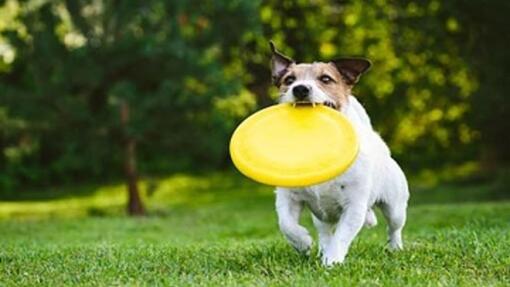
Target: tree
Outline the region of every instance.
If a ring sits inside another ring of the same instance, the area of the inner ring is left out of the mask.
[[[457,41],[462,44],[461,53],[467,60],[475,73],[479,83],[479,88],[474,93],[470,103],[472,111],[469,116],[469,123],[479,131],[482,152],[481,156],[484,167],[489,168],[491,173],[495,167],[508,166],[510,162],[510,137],[504,136],[510,128],[510,98],[508,94],[510,87],[510,82],[508,78],[510,74],[510,54],[506,52],[510,39],[510,35],[507,31],[508,21],[507,16],[510,11],[510,2],[501,0],[480,1],[464,1],[459,0],[445,3],[445,10],[452,11],[443,17],[455,17],[458,21]]]
[[[143,162],[157,165],[165,157],[164,164],[172,163],[181,166],[183,160],[196,159],[223,161],[225,150],[223,141],[236,117],[223,117],[229,111],[229,98],[242,94],[240,80],[230,70],[240,65],[231,59],[232,47],[239,47],[247,27],[254,22],[249,16],[255,14],[256,2],[246,1],[227,3],[212,1],[89,1],[42,1],[30,6],[16,1],[9,1],[13,23],[0,32],[16,56],[0,75],[2,94],[0,106],[6,107],[9,114],[26,122],[29,137],[34,146],[32,151],[20,160],[34,178],[26,178],[18,173],[10,176],[26,181],[38,182],[73,181],[121,174],[110,169],[123,166],[130,197],[129,213],[142,215],[143,209],[138,191],[136,157],[143,158]],[[2,158],[3,165],[10,165],[9,158]],[[152,166],[142,165],[143,169],[150,171]]]
[[[417,170],[454,164],[477,159],[482,152],[486,163],[509,163],[508,138],[500,136],[508,129],[508,60],[505,16],[510,9],[509,4],[502,0],[480,1],[363,1],[359,0],[339,1],[324,0],[310,1],[268,0],[262,1],[174,1],[152,0],[136,2],[126,1],[27,1],[7,0],[0,10],[0,194],[24,184],[47,184],[110,179],[124,176],[128,185],[141,174],[228,167],[228,138],[238,122],[253,110],[274,103],[276,91],[270,84],[268,40],[273,39],[282,51],[299,61],[326,60],[339,56],[367,56],[375,64],[353,91],[369,111],[377,129],[389,143],[395,155],[407,169]],[[128,110],[129,117],[123,122],[122,111]]]

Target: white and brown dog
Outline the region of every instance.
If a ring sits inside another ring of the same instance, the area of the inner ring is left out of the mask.
[[[406,177],[400,167],[391,156],[388,147],[378,134],[374,131],[366,111],[351,93],[352,88],[359,78],[372,64],[367,60],[360,58],[345,58],[329,62],[297,63],[277,51],[271,42],[272,54],[272,75],[274,83],[279,89],[280,93],[279,101],[295,103],[304,102],[324,104],[341,112],[352,124],[359,138],[360,150],[352,166],[343,174],[329,181],[316,185],[299,188],[276,187],[276,207],[280,229],[292,246],[300,252],[309,254],[313,240],[307,230],[299,224],[300,213],[305,205],[312,211],[313,222],[318,232],[319,242],[319,251],[324,265],[329,266],[343,262],[351,243],[364,224],[369,227],[377,224],[377,219],[372,209],[374,205],[380,206],[388,224],[389,245],[391,249],[402,249],[403,245],[401,233],[406,220],[406,212],[409,195]],[[323,148],[336,148],[327,146]]]

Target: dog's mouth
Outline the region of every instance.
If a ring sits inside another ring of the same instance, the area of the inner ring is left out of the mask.
[[[323,103],[324,105],[333,109],[336,110],[338,109],[337,105],[333,102],[327,101]]]
[[[308,101],[296,101],[298,102],[294,102],[293,105],[301,106],[314,105],[312,106],[319,105],[323,105],[325,106],[333,109],[336,110],[338,109],[337,105],[334,102],[330,101],[326,101],[321,103],[317,103]]]

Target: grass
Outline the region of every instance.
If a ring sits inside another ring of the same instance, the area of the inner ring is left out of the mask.
[[[490,188],[484,186],[467,188],[442,186],[432,189],[419,189],[415,193],[409,209],[409,220],[404,233],[406,245],[405,251],[394,253],[385,250],[385,225],[379,213],[380,224],[374,229],[364,229],[353,244],[345,264],[331,269],[324,269],[314,254],[309,258],[298,255],[286,243],[278,231],[273,206],[273,195],[270,188],[251,183],[239,177],[225,173],[205,176],[178,175],[162,179],[145,198],[152,215],[144,218],[127,218],[122,215],[124,200],[122,186],[89,187],[91,191],[75,198],[50,196],[48,200],[0,201],[0,286],[40,285],[45,286],[78,285],[153,285],[176,286],[196,285],[231,286],[240,285],[321,286],[332,285],[395,286],[408,285],[431,286],[445,285],[458,286],[507,286],[510,281],[510,201],[476,203]],[[441,194],[445,195],[449,204],[432,203],[441,198]],[[311,227],[310,216],[302,218],[305,225]],[[468,197],[461,197],[463,190],[467,190]]]

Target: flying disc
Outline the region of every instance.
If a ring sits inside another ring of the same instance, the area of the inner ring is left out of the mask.
[[[243,121],[233,133],[230,143],[230,154],[233,162],[237,169],[246,176],[258,182],[270,185],[286,187],[301,187],[320,183],[331,179],[345,172],[353,162],[358,152],[359,145],[355,130],[346,118],[338,111],[322,105],[304,105],[280,104],[266,108],[255,113]]]

